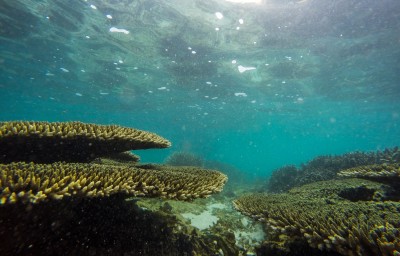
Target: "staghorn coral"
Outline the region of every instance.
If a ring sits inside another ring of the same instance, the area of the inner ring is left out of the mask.
[[[325,182],[319,182],[300,187],[283,194],[253,194],[244,196],[234,201],[235,208],[247,215],[264,222],[270,230],[270,239],[279,241],[283,244],[291,244],[287,241],[297,241],[302,240],[312,248],[317,248],[322,251],[333,251],[345,255],[400,255],[400,238],[399,234],[400,224],[400,203],[389,201],[382,202],[364,201],[349,201],[340,196],[345,189],[353,189],[363,187],[382,193],[380,183],[355,179],[350,180],[340,180]]]
[[[30,202],[35,203],[51,199],[61,199],[65,197],[102,197],[114,194],[123,194],[133,196],[160,197],[181,200],[189,200],[202,197],[207,197],[213,193],[220,192],[227,179],[225,175],[216,171],[190,167],[176,168],[158,165],[151,165],[132,167],[77,163],[69,163],[37,164],[19,162],[21,163],[0,164],[0,204],[6,204],[18,202]]]
[[[0,162],[7,163],[21,161],[32,161],[38,163],[49,163],[58,161],[75,162],[87,162],[99,157],[134,149],[165,148],[171,145],[169,141],[153,133],[145,131],[113,125],[105,125],[87,124],[79,122],[57,122],[53,123],[45,122],[12,121],[12,122],[0,122]]]
[[[338,173],[338,176],[343,177],[353,177],[362,178],[381,181],[381,182],[396,183],[400,182],[400,164],[375,164],[377,165],[358,166],[360,167],[351,168],[343,170]]]

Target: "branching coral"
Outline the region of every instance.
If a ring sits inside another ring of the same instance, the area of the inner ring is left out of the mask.
[[[383,164],[379,165],[373,165],[361,166],[353,168],[346,169],[339,172],[337,176],[346,177],[354,177],[382,181],[390,183],[396,183],[400,182],[400,164]]]
[[[169,198],[180,200],[189,200],[202,197],[206,197],[221,190],[227,179],[225,175],[220,172],[192,167],[175,168],[157,165],[151,165],[132,167],[77,163],[62,163],[44,164],[22,163],[0,164],[0,204],[14,203],[19,201],[36,203],[50,199],[61,199],[65,197],[102,197],[118,193],[133,196],[139,196]]]
[[[284,192],[293,187],[311,183],[313,182],[327,180],[336,179],[339,171],[360,166],[379,164],[391,164],[399,162],[400,154],[397,146],[382,151],[370,152],[352,152],[341,155],[333,156],[319,156],[304,164],[303,163],[299,169],[293,166],[280,168],[274,171],[268,182],[267,188],[268,192]]]
[[[379,202],[363,201],[351,202],[339,198],[340,188],[339,184],[350,181],[329,181],[331,188],[328,187],[326,182],[320,182],[296,189],[284,194],[253,194],[242,197],[234,201],[235,207],[243,213],[264,222],[277,237],[287,237],[284,239],[304,239],[311,247],[326,251],[334,251],[344,255],[400,255],[400,204],[393,202]],[[361,186],[369,185],[371,189],[379,189],[379,184],[354,180]]]
[[[12,121],[14,122],[0,122],[0,162],[7,163],[21,161],[33,161],[37,163],[49,163],[58,161],[77,162],[87,162],[99,157],[135,149],[162,148],[168,147],[172,144],[167,140],[153,133],[145,131],[113,125],[107,125],[86,124],[79,122],[58,122],[54,123],[40,122]]]
[[[377,152],[377,158],[378,158],[380,163],[386,163],[391,164],[396,163],[400,163],[400,152],[398,147],[397,146],[393,148],[388,148],[382,151]]]

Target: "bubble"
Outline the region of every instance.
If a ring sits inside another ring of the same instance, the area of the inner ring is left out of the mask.
[[[236,96],[239,97],[247,97],[247,94],[243,92],[237,92],[233,94]]]
[[[217,18],[218,19],[222,19],[224,17],[222,13],[220,12],[216,12],[215,15]]]

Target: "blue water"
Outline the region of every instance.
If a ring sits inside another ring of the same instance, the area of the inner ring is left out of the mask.
[[[338,154],[358,150],[367,151],[400,145],[400,2],[396,0],[369,1],[277,1],[267,0],[261,4],[236,4],[224,1],[207,2],[197,1],[84,1],[19,1],[3,0],[0,4],[0,120],[13,120],[78,121],[102,124],[117,124],[155,132],[169,139],[174,144],[170,149],[137,151],[144,162],[161,162],[174,151],[190,151],[209,159],[231,164],[252,177],[267,177],[274,169],[287,164],[299,164],[319,155]],[[112,27],[126,29],[130,34],[109,31]],[[239,66],[252,69],[239,73]],[[217,12],[222,12],[223,18],[219,20]]]

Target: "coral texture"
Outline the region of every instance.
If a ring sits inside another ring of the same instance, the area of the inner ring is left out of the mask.
[[[269,179],[266,187],[268,192],[278,193],[285,192],[294,187],[319,181],[337,179],[337,175],[339,171],[366,165],[383,164],[390,164],[399,163],[400,159],[400,155],[398,147],[384,149],[383,151],[369,152],[352,152],[341,155],[333,156],[319,156],[302,165],[299,169],[294,166],[285,166],[274,171]]]
[[[119,165],[135,165],[140,161],[140,157],[128,151],[129,152],[125,152],[113,154],[104,157],[93,159],[92,163],[102,164]]]
[[[52,199],[60,199],[64,197],[102,197],[114,194],[123,194],[129,196],[139,196],[169,198],[180,200],[189,200],[208,196],[216,192],[220,192],[227,179],[226,175],[216,171],[190,167],[170,167],[158,165],[149,165],[133,167],[77,163],[69,163],[37,164],[19,162],[21,163],[0,164],[0,204],[6,204],[18,202],[30,202],[35,203]]]
[[[396,183],[400,182],[400,164],[382,164],[378,165],[373,165],[361,166],[353,168],[346,169],[339,172],[337,176],[346,177],[350,177],[363,178],[372,180],[376,180],[391,183]]]
[[[252,194],[244,196],[234,201],[235,208],[243,213],[261,221],[265,222],[271,233],[284,240],[304,240],[311,248],[317,248],[322,251],[333,251],[345,255],[400,255],[400,203],[391,201],[377,202],[362,198],[350,200],[346,200],[343,196],[349,189],[354,191],[367,189],[377,194],[382,193],[380,184],[373,182],[354,179],[341,181],[318,182],[294,189],[284,194]]]
[[[7,163],[21,161],[32,161],[38,163],[49,163],[58,161],[77,162],[87,162],[96,158],[135,149],[164,148],[168,147],[172,144],[167,140],[153,133],[145,131],[113,125],[105,125],[87,124],[79,122],[57,122],[53,123],[45,122],[12,121],[0,123],[0,162]]]

